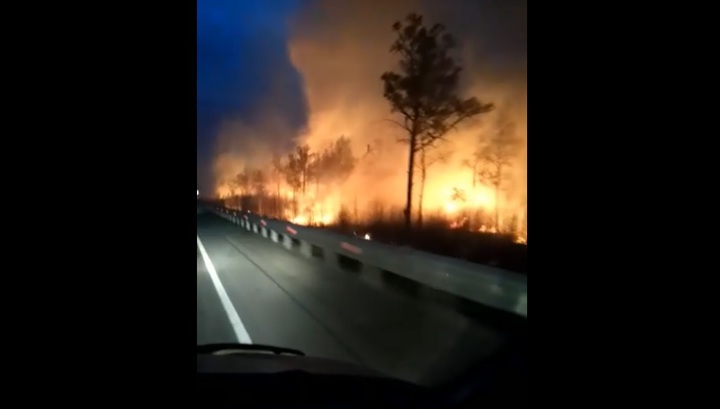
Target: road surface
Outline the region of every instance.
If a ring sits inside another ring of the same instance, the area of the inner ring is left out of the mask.
[[[300,349],[308,355],[350,361],[396,377],[420,383],[431,384],[463,370],[468,363],[477,362],[497,348],[503,340],[502,333],[452,308],[427,298],[395,288],[362,280],[358,275],[303,256],[208,212],[197,212],[197,344],[244,341]]]

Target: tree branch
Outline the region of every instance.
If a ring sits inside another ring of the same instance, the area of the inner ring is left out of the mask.
[[[408,132],[412,132],[411,131],[407,126],[400,123],[392,119],[384,119],[384,121],[386,121],[396,125],[404,130]]]

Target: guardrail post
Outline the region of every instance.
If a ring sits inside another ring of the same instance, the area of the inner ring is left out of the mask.
[[[283,244],[286,249],[291,250],[292,250],[292,238],[286,234],[284,235],[283,236]]]
[[[300,240],[300,246],[299,250],[302,255],[308,258],[312,258],[312,245],[304,240]]]

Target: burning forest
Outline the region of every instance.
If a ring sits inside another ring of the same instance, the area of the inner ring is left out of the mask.
[[[453,25],[437,25],[418,14],[407,14],[402,3],[377,7],[354,5],[356,9],[339,11],[336,2],[322,2],[323,24],[316,24],[318,9],[309,10],[290,24],[293,28],[288,50],[292,63],[303,78],[308,114],[307,126],[299,132],[283,129],[274,120],[280,113],[267,113],[265,125],[228,123],[221,134],[215,163],[216,193],[229,206],[303,224],[350,231],[369,239],[402,240],[398,230],[418,232],[431,229],[437,241],[437,231],[481,237],[501,236],[516,243],[527,244],[527,145],[525,68],[519,71],[500,67],[483,67],[462,38],[451,35]],[[272,142],[230,143],[247,132],[255,135],[255,141],[274,141],[279,133],[290,137],[289,145]],[[369,27],[358,22],[373,19],[376,23]]]

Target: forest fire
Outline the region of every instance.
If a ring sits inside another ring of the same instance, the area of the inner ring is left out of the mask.
[[[390,203],[377,201],[377,195],[362,194],[350,191],[347,186],[341,186],[313,184],[311,189],[307,189],[304,196],[300,190],[301,181],[295,184],[295,192],[288,180],[295,181],[301,179],[297,173],[283,176],[280,180],[268,180],[263,184],[250,187],[243,185],[243,174],[257,173],[257,170],[246,169],[237,180],[231,180],[218,186],[217,193],[232,207],[247,209],[290,221],[298,225],[326,226],[343,222],[351,224],[377,222],[383,220],[399,220],[401,216],[400,203]],[[494,215],[496,203],[489,188],[481,185],[462,187],[449,187],[430,184],[423,199],[423,215],[435,221],[445,218],[447,227],[451,229],[466,229],[483,233],[494,233],[501,232],[514,235],[516,243],[527,244],[523,216],[524,209],[508,201],[508,207],[500,210],[499,229],[494,224]],[[458,180],[461,175],[468,177],[466,169],[459,169],[453,178],[453,173],[438,176],[439,180]],[[375,198],[373,202],[365,200],[369,195]],[[272,189],[280,194],[273,194]]]
[[[322,25],[304,24],[301,17],[289,45],[290,60],[303,78],[308,112],[307,126],[294,134],[292,150],[266,149],[253,150],[246,146],[216,169],[217,193],[230,206],[245,208],[303,225],[339,225],[402,224],[408,181],[408,133],[398,123],[397,110],[392,111],[380,80],[381,74],[396,67],[398,56],[388,53],[388,45],[393,43],[396,34],[390,28],[398,17],[394,10],[381,12],[358,3],[356,11],[333,14],[339,7],[333,2],[323,2],[323,9],[334,16]],[[440,222],[447,229],[477,233],[512,235],[516,243],[527,244],[526,116],[524,80],[515,78],[491,78],[469,65],[463,72],[467,77],[456,92],[463,101],[476,94],[493,103],[494,109],[478,105],[476,119],[469,119],[460,126],[425,133],[426,148],[416,151],[413,174],[411,221],[416,226]],[[377,23],[372,25],[353,23],[364,20]],[[388,31],[379,31],[373,27],[388,26]],[[262,128],[254,131],[263,139]]]

